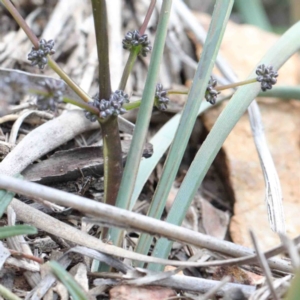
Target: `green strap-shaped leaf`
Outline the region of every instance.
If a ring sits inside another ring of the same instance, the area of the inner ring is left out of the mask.
[[[194,77],[193,84],[189,93],[187,101],[181,116],[178,128],[165,163],[162,175],[148,211],[149,216],[159,219],[161,216],[167,200],[170,190],[175,179],[191,133],[193,129],[201,103],[204,98],[207,87],[215,61],[233,4],[233,0],[218,0],[216,3],[210,27],[197,69]],[[140,253],[147,254],[151,244],[152,238],[148,235],[142,234],[139,239],[136,251]]]
[[[16,193],[14,193],[1,189],[0,192],[0,218],[2,217],[8,205],[9,205],[13,198],[15,194]],[[14,177],[18,178],[22,178],[22,175],[18,174]]]
[[[2,285],[0,283],[0,294],[4,299],[11,300],[21,300],[21,298],[20,298],[14,294],[9,290]]]
[[[0,240],[14,236],[21,235],[26,235],[35,234],[37,233],[37,229],[35,227],[28,225],[17,225],[13,226],[5,226],[0,228]]]
[[[157,30],[157,32],[154,44],[148,73],[143,93],[142,100],[137,119],[135,129],[127,159],[116,204],[117,207],[128,209],[130,205],[130,201],[133,191],[145,141],[152,112],[156,86],[159,70],[164,48],[172,1],[170,0],[164,0],[162,4]],[[121,237],[121,230],[112,229],[110,232],[111,239],[115,245],[120,243]]]
[[[238,121],[245,112],[250,104],[260,91],[260,83],[251,85],[243,86],[238,89],[215,123],[213,127],[195,157],[182,183],[166,221],[173,224],[180,225],[191,203],[196,192],[214,159],[221,148],[225,140]],[[275,69],[279,69],[292,55],[300,49],[300,41],[299,37],[300,25],[299,21],[285,33],[278,41],[267,53],[264,57],[258,64],[272,65]],[[173,243],[165,239],[160,239],[156,245],[152,255],[163,258],[167,257]],[[249,78],[255,77],[255,69],[250,73]],[[151,264],[150,269],[156,269],[160,267]]]
[[[292,282],[286,297],[285,299],[288,300],[299,300],[300,298],[300,270],[298,269],[294,278]]]
[[[80,286],[74,279],[60,264],[55,261],[51,261],[47,264],[50,266],[51,270],[56,277],[61,281],[68,290],[73,299],[74,300],[87,300],[88,298],[86,294],[82,289]]]

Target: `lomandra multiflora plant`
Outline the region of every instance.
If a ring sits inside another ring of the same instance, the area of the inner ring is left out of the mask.
[[[134,188],[139,165],[153,106],[161,110],[166,110],[172,94],[188,94],[187,104],[182,114],[177,136],[174,140],[170,153],[176,152],[177,147],[181,149],[185,148],[200,106],[202,98],[214,105],[218,100],[218,96],[222,90],[248,84],[260,82],[261,90],[265,91],[272,88],[278,75],[275,69],[271,66],[262,64],[257,67],[256,76],[245,81],[223,86],[217,86],[217,80],[211,74],[214,63],[233,1],[217,1],[211,27],[216,26],[218,39],[213,39],[212,29],[208,32],[207,45],[203,51],[195,77],[194,83],[190,91],[179,91],[165,89],[157,80],[164,47],[172,1],[164,0],[162,3],[155,41],[152,45],[145,31],[157,1],[151,0],[143,23],[139,29],[134,29],[126,33],[120,43],[129,54],[119,85],[118,90],[112,92],[110,80],[109,51],[107,16],[105,0],[91,0],[94,18],[99,65],[99,92],[95,95],[88,95],[68,76],[52,58],[55,51],[55,41],[51,40],[39,39],[35,36],[22,17],[9,0],[1,0],[4,5],[27,35],[33,45],[27,59],[40,70],[50,66],[61,78],[61,82],[49,79],[42,80],[33,89],[28,83],[26,76],[14,73],[7,77],[1,84],[1,93],[9,103],[14,103],[25,93],[35,94],[37,98],[37,106],[43,110],[56,110],[57,104],[61,102],[71,103],[85,110],[85,116],[92,122],[99,122],[103,139],[104,175],[105,190],[103,202],[127,209],[131,207],[130,201]],[[126,83],[138,56],[151,56],[148,75],[145,84],[142,100],[131,102],[126,91]],[[127,111],[140,106],[131,146],[123,175],[122,155],[118,123],[118,118]],[[167,161],[164,167],[163,177],[152,199],[164,202],[170,189],[170,183],[174,178],[183,154],[183,150],[179,150],[176,162],[171,164]],[[110,231],[104,230],[101,238],[109,238],[115,245],[122,245],[122,232],[117,230]],[[81,100],[73,99],[66,94],[66,84],[79,96]],[[186,123],[190,123],[187,131],[182,131]],[[152,209],[158,211],[157,219],[161,217],[162,210]],[[164,177],[168,179],[168,183],[164,185]],[[144,252],[149,252],[145,247]]]

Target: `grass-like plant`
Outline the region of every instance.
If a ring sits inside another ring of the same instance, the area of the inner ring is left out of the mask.
[[[69,77],[51,57],[54,53],[55,41],[38,40],[20,14],[9,0],[0,0],[25,32],[33,45],[28,57],[32,64],[42,69],[47,65],[55,71],[63,81],[46,79],[39,84],[31,85],[25,77],[19,74],[5,78],[2,93],[7,94],[11,92],[15,96],[21,93],[37,94],[39,107],[43,109],[55,109],[58,102],[71,103],[85,110],[85,115],[91,122],[96,121],[100,124],[103,140],[104,174],[104,203],[131,211],[145,182],[153,169],[171,144],[160,180],[152,199],[148,215],[157,219],[161,218],[171,187],[174,181],[197,116],[211,105],[218,102],[218,94],[224,89],[234,89],[240,86],[219,118],[197,154],[181,186],[172,208],[169,213],[166,221],[180,226],[199,185],[224,141],[236,123],[259,92],[270,90],[276,82],[277,71],[286,60],[299,49],[300,43],[295,42],[300,25],[294,25],[258,64],[247,80],[218,87],[212,72],[234,0],[217,0],[215,5],[211,23],[190,91],[165,90],[158,80],[159,70],[163,54],[172,4],[172,0],[163,0],[160,11],[156,37],[152,47],[145,32],[151,15],[156,4],[155,0],[150,1],[149,8],[141,28],[128,32],[122,41],[124,49],[129,51],[128,58],[117,91],[112,91],[110,73],[106,0],[91,0],[94,19],[99,66],[99,90],[96,96],[88,95]],[[153,108],[155,106],[162,110],[166,109],[171,94],[187,94],[187,99],[183,111],[168,122],[152,140],[154,147],[153,157],[140,163]],[[138,55],[152,55],[141,101],[130,102],[126,90],[126,84]],[[122,155],[118,121],[119,116],[128,110],[139,107],[139,111],[125,167],[123,171]],[[114,245],[122,246],[123,238],[123,231],[116,228],[104,228],[100,238],[105,239],[109,238]],[[156,243],[152,255],[166,259],[173,243],[165,237]],[[141,233],[135,251],[144,255],[148,254],[152,240],[151,235]],[[81,292],[71,280],[67,282],[74,298],[80,298]],[[51,269],[63,279],[64,274],[55,263],[50,263]],[[8,205],[13,195],[2,191],[2,201]],[[155,264],[149,264],[148,269],[161,270],[162,266]],[[94,263],[93,271],[98,270],[98,264]],[[299,91],[293,89],[292,93],[299,95]],[[284,89],[277,92],[285,94]],[[201,103],[205,99],[207,103]],[[100,270],[106,270],[101,266]]]

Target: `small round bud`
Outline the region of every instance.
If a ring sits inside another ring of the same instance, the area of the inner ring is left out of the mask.
[[[274,70],[272,66],[265,66],[264,64],[257,66],[256,73],[258,75],[256,79],[256,80],[261,83],[261,87],[262,91],[265,91],[269,89],[272,89],[272,86],[277,83],[278,72],[275,70]]]
[[[32,48],[31,52],[28,55],[28,60],[30,60],[32,66],[38,65],[40,69],[44,69],[44,68],[47,63],[47,55],[49,54],[51,55],[55,53],[55,50],[53,49],[54,45],[54,41],[53,40],[49,40],[48,43],[45,39],[41,39],[39,42],[39,48],[37,49],[33,47]]]
[[[139,31],[137,30],[133,30],[135,31],[130,31],[126,33],[124,38],[122,42],[123,48],[127,50],[131,50],[132,48],[140,46],[141,47],[140,51],[140,55],[145,56],[152,50],[151,44],[148,40],[148,36],[146,34],[140,35]]]
[[[47,93],[46,95],[38,95],[37,98],[37,105],[40,110],[45,110],[49,109],[53,111],[57,110],[56,109],[57,103],[59,103],[63,102],[63,96],[65,89],[65,83],[62,81],[58,81],[54,79],[49,78],[39,82],[39,85],[43,87]]]
[[[165,111],[167,108],[167,104],[168,104],[170,100],[167,96],[167,91],[163,89],[163,85],[159,83],[158,83],[156,87],[155,96],[155,104],[158,109],[162,111]]]
[[[216,87],[217,83],[216,79],[212,76],[211,76],[209,81],[208,84],[205,95],[206,102],[207,101],[213,105],[216,103],[217,97],[217,96],[219,93],[221,93],[214,89]]]

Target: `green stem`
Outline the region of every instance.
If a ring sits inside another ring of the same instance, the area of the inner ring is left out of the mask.
[[[232,88],[234,88],[245,85],[257,82],[257,79],[255,78],[251,79],[246,80],[226,85],[220,86],[219,87],[217,86],[216,85],[215,90],[220,91]],[[169,95],[175,94],[182,95],[187,95],[189,92],[189,90],[185,91],[172,90],[168,90],[167,93]]]
[[[189,90],[185,91],[173,90],[168,90],[167,93],[169,95],[177,94],[178,95],[187,95],[189,92]]]
[[[14,294],[9,290],[2,285],[0,283],[0,294],[4,299],[13,300],[21,300],[21,298],[20,298]]]
[[[126,85],[129,75],[131,72],[137,57],[140,51],[140,47],[133,47],[133,48],[130,52],[130,54],[127,60],[127,62],[123,72],[121,80],[119,86],[119,90],[125,90]]]
[[[244,81],[242,81],[230,84],[217,87],[215,87],[215,90],[219,91],[228,89],[233,88],[234,88],[245,85],[257,82],[257,79],[255,78],[251,78],[253,79],[249,79]]]
[[[48,64],[51,69],[57,73],[76,94],[80,97],[83,101],[88,102],[92,101],[88,94],[83,91],[64,71],[61,68],[52,58],[50,55],[47,56],[48,60]]]
[[[138,108],[138,106],[139,108],[141,104],[141,100],[136,100],[138,101],[131,102],[123,105],[123,106],[127,111]]]
[[[87,103],[82,101],[64,96],[63,99],[63,100],[65,103],[69,103],[81,108],[92,113],[96,115],[99,115],[99,109],[95,108],[97,107],[92,106]],[[28,93],[35,95],[42,95],[46,96],[49,95],[49,92],[45,90],[31,89],[30,90],[29,88]]]
[[[93,14],[94,18],[94,22],[96,37],[97,50],[98,54],[99,66],[99,83],[100,87],[99,95],[100,99],[109,99],[111,92],[110,72],[109,65],[109,51],[108,44],[109,46],[108,35],[108,24],[107,17],[106,0],[92,0]]]
[[[117,195],[122,176],[122,154],[117,117],[112,116],[106,121],[100,123],[102,131],[104,144],[103,148],[104,166],[104,177],[105,185],[104,202],[111,205],[115,205]],[[99,66],[99,87],[100,85],[99,96],[100,99],[109,99],[111,92],[110,71],[109,67],[108,28],[106,2],[105,0],[91,0],[92,4],[96,37]]]
[[[108,204],[115,205],[115,201],[119,190],[120,182],[123,170],[122,161],[122,157],[118,151],[113,151],[117,146],[121,148],[119,132],[118,125],[118,119],[115,117],[111,117],[105,122],[101,124],[102,133],[103,137],[103,152],[104,162],[108,157],[109,162],[105,168],[104,166],[104,187],[107,195],[106,202]]]

